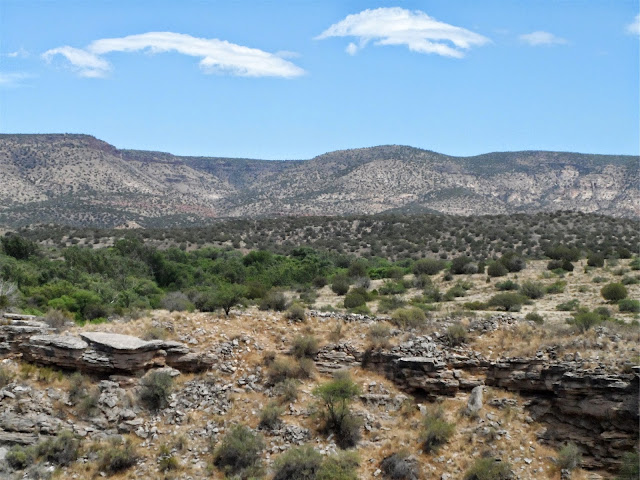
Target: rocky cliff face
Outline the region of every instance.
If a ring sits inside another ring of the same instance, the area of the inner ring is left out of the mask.
[[[19,225],[30,223],[55,222],[113,227],[130,221],[152,226],[162,219],[164,224],[183,225],[219,217],[254,217],[258,216],[371,214],[383,212],[436,212],[465,215],[564,210],[574,210],[622,216],[637,216],[640,212],[640,195],[637,188],[639,162],[637,157],[530,151],[486,154],[474,157],[454,157],[404,146],[385,146],[332,152],[306,161],[271,161],[175,156],[167,153],[121,150],[86,135],[0,135],[0,223]]]
[[[561,362],[541,351],[535,358],[504,358],[496,362],[489,361],[470,349],[461,347],[449,348],[437,334],[428,336],[416,337],[389,350],[358,352],[344,344],[325,348],[318,355],[320,363],[326,371],[359,361],[367,368],[383,374],[406,391],[419,398],[435,399],[439,396],[453,396],[460,391],[469,391],[483,385],[515,392],[527,399],[526,407],[532,421],[542,422],[547,427],[538,434],[541,440],[560,448],[568,442],[575,442],[585,453],[583,465],[588,468],[616,470],[619,466],[621,457],[636,447],[639,436],[639,408],[640,366],[628,374],[613,373],[603,369],[585,370],[579,358]],[[497,317],[497,322],[511,322],[510,317]]]

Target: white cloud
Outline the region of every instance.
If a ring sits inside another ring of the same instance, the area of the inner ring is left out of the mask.
[[[437,21],[422,11],[411,11],[398,7],[388,8],[368,9],[356,14],[349,15],[338,23],[332,25],[315,39],[325,39],[331,37],[354,37],[358,38],[358,43],[350,43],[346,48],[347,54],[354,55],[371,41],[376,45],[405,45],[412,51],[422,53],[431,53],[449,57],[460,58],[464,56],[464,51],[474,46],[479,46],[491,42],[488,38],[463,28]]]
[[[640,14],[638,14],[634,19],[634,21],[626,26],[626,32],[630,34],[639,35],[640,35]]]
[[[60,55],[64,56],[81,77],[96,78],[103,77],[110,71],[110,66],[108,62],[100,57],[88,51],[68,46],[64,46],[49,50],[41,56],[49,63],[55,56]]]
[[[256,77],[268,76],[289,78],[303,75],[306,71],[281,57],[291,56],[291,52],[281,52],[274,54],[216,39],[197,38],[189,35],[170,32],[151,32],[147,33],[117,38],[98,39],[83,50],[66,46],[53,49],[44,53],[42,57],[48,60],[59,54],[63,55],[82,76],[91,77],[102,77],[110,70],[110,64],[101,56],[114,52],[135,52],[144,51],[153,54],[167,52],[174,52],[200,58],[199,66],[206,73],[225,73],[239,76]]]
[[[23,85],[22,81],[33,77],[33,75],[25,73],[17,72],[0,72],[0,87],[17,87]]]
[[[17,50],[13,52],[8,53],[7,56],[11,58],[26,58],[30,55],[28,51],[22,47]]]
[[[532,46],[547,46],[564,44],[568,43],[566,39],[557,36],[551,33],[543,31],[537,31],[527,34],[520,35],[518,39]]]

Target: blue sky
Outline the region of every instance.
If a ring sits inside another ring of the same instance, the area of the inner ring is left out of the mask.
[[[450,0],[378,2],[322,0],[200,1],[0,0],[0,131],[4,133],[88,133],[122,148],[152,149],[180,154],[302,160],[331,150],[387,144],[404,144],[454,155],[469,155],[497,151],[537,149],[638,155],[640,142],[638,1],[612,0],[505,1]]]

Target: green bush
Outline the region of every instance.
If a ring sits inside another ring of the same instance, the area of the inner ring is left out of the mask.
[[[293,356],[299,359],[304,358],[314,358],[318,352],[319,346],[317,338],[312,335],[306,335],[302,336],[296,336],[293,341],[291,352]]]
[[[350,403],[356,396],[360,394],[360,388],[351,378],[346,372],[337,372],[334,376],[333,380],[317,387],[313,391],[313,395],[317,397],[323,404],[325,408],[324,413],[324,430],[335,434],[336,442],[341,448],[347,448],[355,446],[360,438],[360,430],[362,422],[350,412],[348,407]]]
[[[10,448],[5,457],[5,460],[12,469],[17,470],[22,470],[35,462],[36,456],[36,450],[32,447],[26,447],[19,445],[15,445]]]
[[[298,361],[288,358],[278,357],[270,364],[268,371],[269,381],[273,386],[288,379],[296,379],[309,378],[313,370],[313,360],[306,358],[302,358]]]
[[[159,471],[165,473],[169,471],[177,470],[179,467],[179,463],[176,457],[172,455],[170,450],[168,446],[164,444],[160,446],[158,458],[158,467]]]
[[[341,296],[346,295],[349,289],[350,285],[349,279],[346,275],[340,274],[336,274],[333,278],[331,286],[331,289],[336,295]]]
[[[623,299],[618,302],[619,312],[635,313],[640,313],[640,301],[636,300],[628,299]]]
[[[519,289],[520,288],[519,284],[511,280],[507,280],[505,281],[496,283],[496,288],[501,291],[514,291]]]
[[[366,305],[366,297],[360,293],[352,290],[346,294],[344,301],[344,308],[351,309]]]
[[[622,463],[619,470],[616,480],[638,480],[640,477],[640,457],[638,452],[628,452],[623,455],[622,459]]]
[[[286,318],[293,321],[300,322],[304,321],[306,319],[305,314],[305,308],[298,303],[294,303],[287,309]]]
[[[583,311],[575,313],[573,319],[569,320],[569,323],[576,326],[580,332],[585,332],[594,326],[602,322],[603,318],[595,312]]]
[[[400,308],[406,305],[405,301],[399,297],[395,296],[391,296],[387,297],[380,298],[378,302],[378,312],[383,313],[388,313],[392,311]]]
[[[242,479],[246,479],[258,475],[261,470],[260,454],[264,447],[264,443],[261,437],[255,434],[247,427],[243,425],[236,425],[223,437],[220,443],[214,450],[214,465],[216,466],[227,475],[236,476]]]
[[[413,268],[413,272],[416,276],[423,275],[434,275],[438,273],[444,269],[445,264],[442,260],[429,258],[425,258],[419,260],[415,262]]]
[[[132,443],[128,439],[123,442],[116,440],[111,441],[108,447],[100,450],[98,461],[98,469],[105,472],[110,475],[121,472],[130,468],[136,464],[138,460],[138,455]]]
[[[291,378],[287,378],[277,384],[274,389],[275,393],[280,397],[280,401],[284,403],[291,403],[297,400],[298,396],[298,391],[299,381],[295,379]]]
[[[443,410],[439,409],[432,413],[427,413],[423,416],[421,430],[419,436],[419,440],[422,446],[423,451],[427,453],[437,453],[440,447],[448,442],[455,432],[455,424],[446,421]]]
[[[47,461],[56,465],[68,465],[73,462],[78,458],[78,454],[80,443],[79,439],[70,430],[63,430],[54,438],[47,439],[36,446],[37,455]]]
[[[544,318],[539,313],[535,312],[529,312],[525,317],[525,319],[529,321],[533,321],[535,323],[540,325],[544,323]]]
[[[604,267],[605,258],[603,254],[599,253],[590,253],[587,258],[587,265],[591,267]]]
[[[359,465],[359,460],[357,454],[354,452],[343,451],[325,458],[316,476],[316,480],[358,480],[357,469]]]
[[[0,388],[2,388],[8,385],[13,379],[13,375],[11,371],[4,367],[0,366]]]
[[[472,263],[474,261],[470,257],[464,256],[460,256],[453,259],[450,268],[450,272],[453,274],[462,274],[467,273],[465,269],[467,265]]]
[[[417,463],[409,460],[409,453],[404,450],[399,452],[391,454],[383,459],[380,464],[380,469],[383,474],[385,479],[396,480],[417,480],[420,476],[419,467]]]
[[[491,277],[500,277],[505,275],[508,273],[508,269],[500,262],[494,262],[490,263],[487,269],[487,274]]]
[[[370,347],[374,349],[386,348],[389,344],[390,332],[390,328],[385,323],[377,322],[370,326],[367,333],[367,337],[370,343]]]
[[[563,293],[566,286],[566,281],[557,281],[545,287],[545,292],[548,294],[556,294]]]
[[[406,288],[402,282],[397,282],[385,281],[383,285],[379,289],[379,295],[394,295],[401,294],[406,292]]]
[[[489,299],[488,304],[490,306],[503,309],[506,311],[519,311],[522,305],[527,302],[527,298],[517,293],[507,292],[503,292],[495,295]]]
[[[474,301],[470,302],[465,302],[463,305],[464,308],[468,310],[476,311],[481,310],[485,310],[488,308],[488,304],[484,302],[478,301]]]
[[[623,284],[619,283],[609,283],[602,288],[600,293],[604,299],[613,302],[617,302],[627,297],[628,293],[627,289]]]
[[[168,405],[169,398],[173,388],[173,379],[169,373],[162,371],[153,371],[144,376],[141,381],[141,387],[139,395],[140,401],[150,410],[155,411],[164,408]]]
[[[578,309],[579,305],[579,301],[577,299],[573,299],[566,302],[558,304],[556,307],[556,310],[563,311],[574,311]]]
[[[544,287],[539,282],[527,281],[522,284],[520,289],[520,293],[525,296],[531,299],[538,299],[543,297],[545,293]]]
[[[396,310],[392,315],[391,319],[391,323],[402,328],[417,328],[424,325],[426,321],[426,316],[425,312],[418,308],[414,307],[404,308]]]
[[[273,430],[277,428],[281,423],[282,408],[275,403],[271,402],[264,407],[261,412],[260,417],[259,428],[269,430]]]
[[[270,290],[266,295],[260,302],[259,306],[260,310],[272,310],[281,312],[287,309],[288,303],[286,297],[282,292],[275,290]]]
[[[461,324],[457,323],[449,326],[446,332],[444,337],[448,345],[453,346],[457,346],[462,344],[466,342],[467,338],[467,329]]]
[[[582,461],[582,457],[579,448],[573,443],[569,443],[559,451],[558,456],[556,459],[556,463],[560,469],[565,469],[570,471],[576,469],[581,465]]]
[[[464,480],[512,480],[514,477],[509,463],[492,458],[481,458],[476,460],[471,468],[465,472]]]
[[[321,468],[323,461],[323,456],[310,445],[291,448],[277,458],[274,465],[275,474],[272,480],[316,480]]]
[[[640,270],[640,257],[634,257],[629,264],[629,266],[631,269],[632,270]]]

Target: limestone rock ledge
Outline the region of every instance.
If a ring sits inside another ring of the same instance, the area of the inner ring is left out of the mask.
[[[84,332],[78,336],[53,334],[47,325],[34,319],[6,319],[7,323],[0,325],[0,354],[20,354],[24,360],[41,365],[98,374],[136,374],[152,368],[169,366],[184,372],[194,372],[206,370],[213,366],[216,360],[215,356],[193,351],[180,342],[159,340],[147,341],[133,336],[100,332]]]

